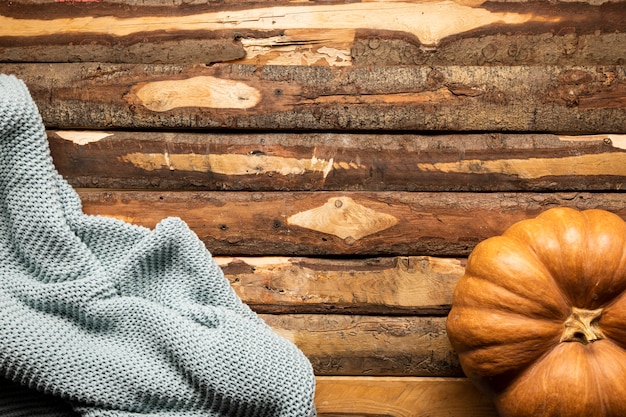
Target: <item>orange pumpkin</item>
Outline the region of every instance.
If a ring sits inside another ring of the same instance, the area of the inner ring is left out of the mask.
[[[492,237],[478,244],[469,257],[465,273],[458,283],[454,293],[452,308],[447,319],[447,332],[467,377],[492,398],[501,417],[626,417],[626,223],[617,215],[601,210],[578,211],[566,208],[549,209],[535,218],[516,223],[500,236]]]

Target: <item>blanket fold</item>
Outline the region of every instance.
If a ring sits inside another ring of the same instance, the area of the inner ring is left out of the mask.
[[[63,400],[77,413],[85,417],[174,416],[178,417],[223,416],[314,417],[313,399],[315,382],[310,363],[295,345],[277,335],[237,297],[214,260],[197,236],[178,218],[166,218],[152,230],[109,218],[84,215],[78,195],[54,169],[41,117],[23,82],[12,76],[0,75],[0,372],[0,411],[9,409],[11,399],[1,392],[26,392],[47,405]],[[3,415],[42,415],[22,413],[14,407]],[[72,412],[61,407],[50,412],[54,416]]]

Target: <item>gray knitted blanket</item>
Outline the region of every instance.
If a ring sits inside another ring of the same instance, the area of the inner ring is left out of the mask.
[[[41,117],[24,84],[13,76],[0,75],[0,415],[7,416],[166,417],[226,416],[309,417],[315,415],[313,403],[314,379],[310,363],[292,343],[278,336],[238,298],[201,241],[179,218],[167,218],[152,230],[113,219],[83,214],[79,197],[54,169]]]

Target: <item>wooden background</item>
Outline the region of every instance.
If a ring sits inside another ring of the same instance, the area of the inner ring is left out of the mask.
[[[495,417],[493,405],[466,380],[446,337],[445,322],[456,280],[463,274],[465,259],[476,243],[550,207],[603,208],[626,218],[626,41],[626,1],[555,1],[407,0],[403,1],[135,0],[14,0],[0,3],[0,72],[16,74],[27,83],[46,123],[54,161],[62,175],[80,192],[86,213],[112,216],[150,227],[166,216],[182,216],[216,257],[237,293],[279,333],[295,342],[310,359],[319,378],[315,401],[322,416],[418,416]]]

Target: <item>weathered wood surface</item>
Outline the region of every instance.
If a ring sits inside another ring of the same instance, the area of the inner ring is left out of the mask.
[[[573,1],[320,1],[226,0],[209,4],[206,0],[16,0],[0,3],[0,72],[14,73],[26,81],[49,129],[53,157],[61,173],[80,191],[86,213],[113,216],[151,228],[167,216],[181,216],[209,247],[237,294],[275,330],[298,345],[311,361],[318,376],[315,401],[321,417],[343,417],[497,417],[492,404],[465,379],[445,333],[445,320],[455,283],[463,272],[464,260],[476,243],[550,207],[603,208],[626,218],[626,194],[620,192],[625,179],[626,117],[626,1]]]
[[[346,2],[336,0],[317,2],[272,2],[260,1],[205,3],[151,1],[127,2],[104,0],[86,2],[50,0],[44,1],[15,0],[0,3],[0,45],[2,60],[17,62],[47,62],[188,63],[239,62],[260,65],[321,65],[336,66],[359,65],[609,65],[624,64],[624,54],[626,10],[621,2],[557,2],[412,1]]]
[[[89,131],[47,131],[56,168],[75,187],[182,190],[311,191],[316,190],[483,191],[530,190],[536,191],[575,190],[621,190],[626,182],[626,135],[562,136],[547,134],[479,134],[453,135],[302,133],[212,133]]]
[[[386,378],[358,377],[326,377],[322,376],[317,378],[316,397],[316,405],[321,417],[451,417],[498,417],[491,402],[465,379],[459,378],[430,378],[408,377],[401,378],[393,377]]]
[[[249,305],[278,333],[295,343],[310,360],[317,375],[463,376],[458,360],[446,337],[445,318],[450,306],[453,289],[464,270],[462,260],[421,257],[403,257],[362,260],[343,260],[300,258],[216,258],[237,294]],[[292,314],[306,312],[315,314]]]
[[[490,66],[449,66],[441,67],[417,66],[356,67],[217,65],[144,65],[87,63],[83,64],[0,64],[0,72],[16,74],[27,83],[48,128],[122,129],[131,128],[205,129],[210,128],[255,129],[364,130],[481,131],[517,131],[587,133],[626,133],[626,66]]]
[[[502,232],[513,223],[522,219],[535,216],[542,211],[555,206],[565,206],[579,209],[600,208],[614,212],[626,219],[626,193],[440,193],[398,192],[192,192],[106,191],[83,189],[80,193],[86,213],[107,215],[152,228],[162,219],[171,216],[181,217],[198,235],[215,255],[276,255],[281,256],[396,255],[466,256],[479,241]]]
[[[453,350],[447,337],[445,327],[445,317],[429,317],[408,316],[398,317],[320,314],[304,315],[282,315],[260,315],[276,332],[296,344],[312,363],[316,375],[425,376],[463,376],[457,356]]]
[[[465,259],[405,257],[357,259],[341,259],[266,257],[215,258],[237,294],[247,304],[259,313],[322,313],[345,314],[424,315],[444,316],[448,313],[452,299],[452,293],[458,279],[463,275]]]
[[[422,257],[405,257],[352,260],[300,258],[218,258],[217,261],[237,294],[252,308],[278,333],[295,343],[310,360],[317,375],[463,376],[458,359],[446,336],[445,321],[455,284],[464,272],[464,260]]]

